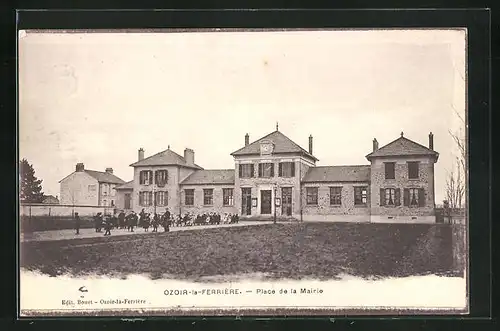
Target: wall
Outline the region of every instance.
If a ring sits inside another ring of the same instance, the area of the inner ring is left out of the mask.
[[[434,163],[429,157],[407,157],[405,158],[383,158],[372,160],[371,171],[371,204],[372,222],[382,221],[389,220],[387,216],[393,217],[392,221],[428,222],[435,220],[434,181]],[[408,207],[403,205],[403,188],[423,188],[425,193],[425,207]],[[401,206],[380,206],[380,188],[400,188],[401,192]],[[408,161],[419,161],[419,179],[408,179]],[[396,162],[395,169],[395,179],[386,180],[384,162]],[[412,216],[418,218],[412,219]]]
[[[304,183],[302,190],[303,220],[313,221],[314,220],[323,221],[327,220],[332,221],[353,221],[366,222],[370,220],[370,187],[369,183],[350,183],[344,182],[342,183]],[[354,187],[367,187],[367,202],[366,206],[359,206],[354,204]],[[336,206],[330,205],[330,187],[338,187],[342,186],[341,197],[341,206]],[[307,205],[307,187],[318,187],[318,205]]]
[[[234,194],[233,197],[233,206],[223,206],[223,188],[233,188],[233,195],[234,193],[234,186],[229,184],[227,185],[182,185],[182,192],[186,189],[194,189],[194,206],[185,206],[185,196],[183,192],[181,195],[181,204],[180,213],[183,214],[187,212],[194,214],[199,214],[212,212],[216,212],[220,214],[229,213],[233,214],[237,212],[234,202]],[[213,204],[204,206],[204,196],[203,189],[213,189]]]
[[[116,205],[116,189],[115,191],[116,184],[106,183],[99,183],[100,187],[100,190],[99,205],[105,206],[109,206]]]
[[[65,205],[83,205],[98,206],[98,199],[99,189],[97,180],[84,172],[75,172],[60,181],[60,204]],[[89,190],[89,185],[94,185],[96,190]]]
[[[125,194],[129,194],[131,195],[131,199],[133,199],[133,190],[131,189],[121,189],[116,191],[116,199],[115,204],[117,209],[124,210],[125,208]],[[133,201],[131,201],[131,205],[129,206],[133,207]]]
[[[155,182],[154,187],[155,191],[168,191],[168,202],[167,206],[159,206],[156,207],[157,212],[164,212],[167,207],[168,207],[171,212],[176,213],[179,211],[180,193],[179,182],[195,170],[176,166],[150,166],[148,167],[135,167],[134,170],[133,194],[132,199],[133,208],[136,212],[140,212],[143,208],[147,212],[151,213],[154,212],[154,206],[152,205],[148,207],[139,205],[139,193],[146,191],[153,191],[153,184],[149,185],[140,185],[140,171],[149,170],[155,171],[158,170],[168,170],[168,179],[167,184],[163,187],[158,187]]]
[[[20,204],[20,216],[30,216],[34,217],[39,216],[52,216],[56,217],[61,216],[72,216],[74,212],[78,212],[80,216],[92,216],[99,212],[105,213],[104,212],[110,213],[114,210],[111,208],[107,208],[100,206],[82,206],[78,205],[74,206],[70,205],[52,204]]]
[[[241,188],[251,188],[252,198],[257,198],[257,206],[252,206],[251,215],[253,217],[261,216],[261,195],[260,190],[271,190],[272,198],[274,202],[274,184],[278,185],[276,194],[278,198],[282,198],[281,187],[292,187],[292,216],[297,218],[300,217],[300,181],[307,171],[309,167],[314,165],[312,162],[296,155],[287,156],[279,155],[261,155],[263,156],[240,157],[235,157],[235,206],[239,214],[241,214]],[[290,178],[284,177],[279,177],[279,162],[295,162],[295,176]],[[258,163],[274,163],[274,177],[268,178],[258,178]],[[239,164],[254,164],[254,178],[239,178]],[[282,213],[281,206],[276,209],[276,215],[281,217]],[[271,214],[266,216],[274,216],[274,203],[271,204]]]

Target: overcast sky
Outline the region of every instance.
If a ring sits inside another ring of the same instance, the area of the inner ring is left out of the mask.
[[[368,164],[365,155],[371,152],[373,137],[382,146],[399,137],[401,131],[410,139],[427,146],[429,131],[434,132],[434,146],[440,157],[436,166],[436,203],[444,199],[445,175],[452,167],[456,149],[448,130],[457,131],[462,127],[453,110],[465,114],[465,31],[455,30],[378,31],[211,32],[192,33],[19,33],[19,94],[20,156],[34,165],[37,177],[43,180],[45,194],[59,195],[59,180],[73,172],[77,162],[83,162],[87,169],[104,171],[105,167],[112,167],[116,175],[126,181],[133,179],[133,169],[129,165],[137,160],[137,150],[142,147],[147,157],[168,147],[182,155],[185,147],[195,149],[195,162],[207,169],[235,167],[230,153],[242,147],[247,131],[253,141],[273,131],[277,121],[281,132],[307,149],[309,134],[314,136],[314,155],[320,160],[317,165],[343,165]]]

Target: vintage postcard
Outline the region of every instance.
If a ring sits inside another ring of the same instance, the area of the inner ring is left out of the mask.
[[[463,29],[374,30],[214,30],[110,31],[20,31],[18,36],[19,130],[19,238],[20,316],[153,315],[285,315],[467,314],[468,304],[466,65],[467,31]]]

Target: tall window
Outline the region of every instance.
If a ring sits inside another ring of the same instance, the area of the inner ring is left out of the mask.
[[[185,205],[194,205],[194,189],[186,189],[185,192]]]
[[[204,205],[213,205],[213,189],[203,189],[204,195]]]
[[[293,162],[282,162],[280,163],[279,164],[279,177],[294,177],[295,175],[295,163]]]
[[[148,185],[152,184],[152,179],[153,173],[152,171],[148,171],[144,170],[145,171],[140,171],[140,184],[143,185]]]
[[[410,188],[409,191],[409,198],[410,196],[409,202],[410,206],[418,206],[419,204],[418,193],[418,189],[412,188]]]
[[[425,205],[425,192],[423,188],[407,188],[405,189],[404,190],[404,204],[405,206],[414,207],[424,207]]]
[[[140,206],[151,206],[152,204],[152,192],[140,192],[139,195],[139,202]]]
[[[384,162],[385,168],[385,179],[395,179],[395,163],[393,162],[386,162],[385,164]]]
[[[273,177],[274,175],[274,164],[272,163],[260,163],[259,166],[258,173],[259,177],[266,178]]]
[[[155,173],[155,182],[157,186],[161,187],[165,186],[168,180],[168,171],[166,170],[157,170]]]
[[[231,188],[224,188],[223,191],[223,205],[226,206],[233,206],[234,203],[233,198],[233,189]]]
[[[419,162],[408,162],[408,178],[411,179],[418,179],[419,177]]]
[[[341,195],[342,187],[330,187],[330,205],[336,205],[340,206],[341,204]]]
[[[166,191],[160,191],[156,192],[156,205],[159,206],[167,206],[168,204],[168,192]]]
[[[239,177],[242,178],[250,178],[254,177],[254,164],[240,164],[239,167]]]
[[[316,187],[307,187],[306,190],[306,201],[307,205],[317,205],[318,203],[318,188]]]
[[[367,203],[367,187],[354,187],[354,195],[355,205],[366,205]]]
[[[395,194],[396,190],[393,188],[387,188],[389,189],[385,189],[385,204],[388,205],[393,205],[397,204],[394,202],[396,201]]]

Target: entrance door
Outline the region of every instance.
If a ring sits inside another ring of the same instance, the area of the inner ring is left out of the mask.
[[[292,214],[292,188],[290,187],[283,187],[282,190],[282,215],[289,216],[293,215]]]
[[[271,214],[271,199],[272,201],[271,194],[271,190],[262,190],[261,193],[261,214]]]
[[[131,207],[131,195],[130,193],[126,193],[124,197],[124,209],[130,209]]]
[[[241,214],[244,215],[251,215],[251,188],[242,188],[242,209]]]

